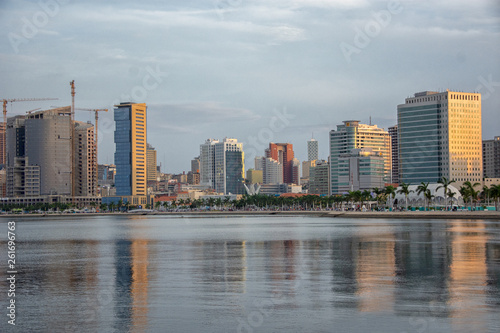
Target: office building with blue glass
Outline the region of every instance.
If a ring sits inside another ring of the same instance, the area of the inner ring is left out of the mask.
[[[435,183],[443,177],[455,181],[454,186],[458,188],[466,181],[481,183],[483,174],[481,120],[481,95],[477,93],[454,92],[448,90],[444,92],[423,91],[405,99],[405,104],[398,105],[397,110],[398,117],[399,173],[400,182],[409,183],[415,185],[425,182]]]

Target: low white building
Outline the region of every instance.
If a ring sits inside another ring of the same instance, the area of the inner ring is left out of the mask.
[[[441,184],[437,183],[429,184],[427,188],[430,190],[432,195],[434,196],[432,200],[429,204],[429,206],[438,205],[445,206],[445,202],[444,189]],[[407,201],[408,206],[419,206],[424,207],[426,200],[423,192],[418,194],[417,190],[419,185],[410,185],[409,188],[410,193],[408,195]],[[463,198],[458,189],[451,184],[448,188],[448,192],[454,193],[452,198],[446,197],[447,201],[446,202],[447,205],[456,205],[460,206],[464,205]],[[406,206],[405,195],[397,192],[402,188],[398,187],[396,190],[395,200],[397,200],[397,206]]]

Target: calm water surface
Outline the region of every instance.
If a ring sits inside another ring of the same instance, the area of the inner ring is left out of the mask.
[[[339,219],[312,217],[198,217],[121,216],[115,217],[16,219],[18,281],[16,287],[17,322],[16,331],[23,332],[407,332],[500,332],[500,222],[472,221],[434,221],[366,219]],[[2,230],[0,276],[1,308],[6,309],[6,246],[7,220],[1,219]],[[0,331],[12,330],[3,310]]]

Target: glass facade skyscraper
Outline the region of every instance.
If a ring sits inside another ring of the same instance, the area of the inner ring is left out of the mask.
[[[482,152],[481,115],[481,95],[477,93],[454,92],[448,90],[444,92],[436,92],[428,91],[417,93],[412,97],[405,99],[405,104],[398,105],[399,174],[401,182],[409,183],[415,185],[421,182],[427,182],[436,183],[442,176],[455,181],[454,186],[458,188],[466,181],[473,183],[481,182],[483,174]]]
[[[115,143],[116,147],[115,156],[116,173],[115,180],[116,194],[119,196],[147,196],[146,179],[146,142],[147,138],[146,129],[146,104],[124,103],[117,105],[114,111],[115,128]]]
[[[244,178],[244,161],[243,144],[238,142],[236,139],[226,138],[222,142],[212,139],[208,139],[204,144],[200,145],[200,183],[204,185],[209,186],[217,192],[225,194],[244,194],[243,180]]]

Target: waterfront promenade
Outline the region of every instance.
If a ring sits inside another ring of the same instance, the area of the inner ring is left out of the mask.
[[[214,210],[210,211],[187,211],[165,212],[154,211],[147,213],[114,212],[102,213],[74,213],[24,214],[6,214],[0,215],[0,218],[19,219],[19,218],[34,217],[46,218],[62,216],[67,217],[81,218],[85,216],[103,216],[120,215],[124,216],[143,215],[188,216],[194,217],[199,216],[207,217],[214,216],[262,216],[269,215],[292,216],[314,216],[336,218],[361,218],[402,219],[449,219],[472,220],[491,220],[500,221],[500,211],[400,211],[391,212],[387,211],[369,211],[365,212],[355,211],[329,211],[325,210],[305,211],[272,211],[268,210],[258,211],[245,211],[241,210],[231,211],[223,211]]]

